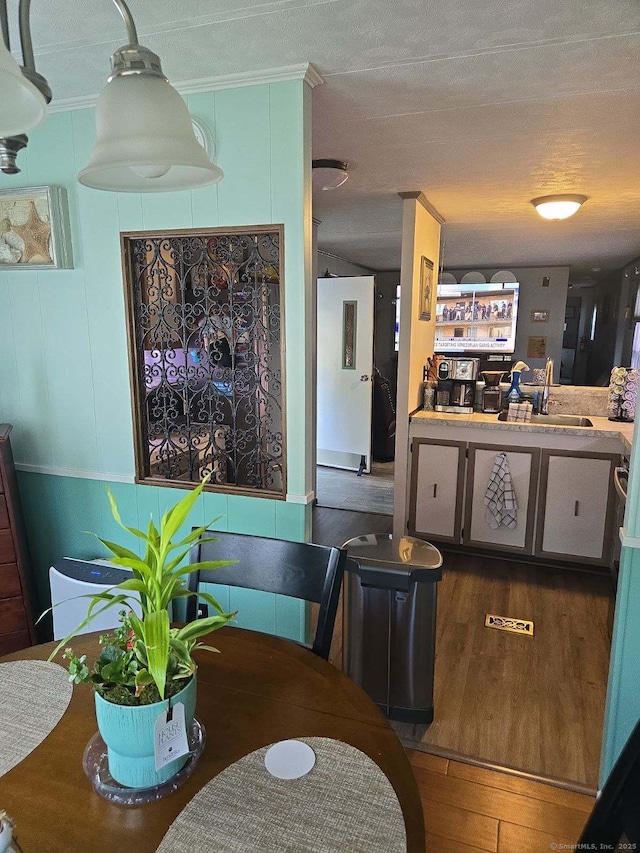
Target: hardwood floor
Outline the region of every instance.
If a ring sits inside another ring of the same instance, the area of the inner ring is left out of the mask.
[[[381,513],[389,516],[393,514],[394,491],[394,462],[379,463],[373,461],[371,473],[358,477],[355,472],[324,466],[317,466],[317,494],[319,506],[353,510],[360,512]]]
[[[610,646],[607,623],[612,596],[608,577],[461,554],[445,553],[443,579],[439,586],[435,680],[435,720],[429,727],[393,723],[405,746],[454,758],[467,757],[488,766],[509,767],[539,776],[568,782],[576,788],[590,791],[596,789]],[[391,532],[391,518],[319,508],[314,510],[314,540],[323,544],[342,544],[347,538],[363,533]],[[536,628],[533,638],[483,627],[486,613],[532,620]],[[342,665],[342,627],[339,615],[330,658],[337,667]]]
[[[443,716],[441,702],[456,711],[457,730],[453,725],[449,733],[453,743],[457,733],[473,738],[477,720],[491,716],[496,727],[490,739],[499,747],[504,713],[511,721],[510,743],[518,734],[523,742],[523,753],[540,754],[541,746],[535,742],[550,738],[555,744],[565,736],[573,750],[577,734],[590,767],[597,767],[600,738],[601,720],[608,642],[605,613],[609,595],[606,579],[589,576],[534,570],[534,582],[521,567],[495,560],[495,572],[482,582],[485,566],[445,553],[445,580],[441,583],[437,629],[439,645],[436,670],[436,721]],[[438,748],[423,742],[420,750],[406,749],[419,787],[424,810],[427,853],[542,853],[560,849],[573,849],[595,800],[593,796],[466,762],[462,756],[453,759],[421,750]],[[340,545],[350,537],[364,533],[391,533],[390,517],[318,508],[314,510],[314,542]],[[483,596],[488,595],[495,613],[533,619],[538,640],[486,629],[488,665],[474,675],[483,649],[475,616],[483,616],[487,604]],[[526,730],[532,719],[520,712],[528,698],[527,680],[533,673],[534,663],[542,670],[534,693],[556,689],[534,713],[535,732]],[[582,676],[595,687],[579,694],[583,707],[577,720],[569,713],[573,699],[567,698],[575,674]],[[342,626],[339,618],[332,647],[332,661],[340,667]],[[448,669],[456,664],[459,651],[467,656],[458,666],[465,674],[464,684],[459,685]],[[441,638],[449,632],[447,610],[457,619],[450,641]],[[524,662],[511,654],[514,649],[524,652],[525,675],[518,675],[518,666]],[[564,632],[567,622],[573,623],[573,647]],[[569,682],[557,685],[563,666],[568,668]],[[557,599],[552,606],[547,601],[557,587]],[[495,676],[496,672],[511,679],[504,684]],[[496,700],[489,708],[485,704],[494,692]],[[507,581],[514,589],[501,589]],[[588,619],[579,631],[578,621]],[[535,613],[529,608],[533,597]],[[472,589],[464,586],[471,579]]]
[[[595,801],[593,797],[496,771],[489,770],[421,752],[407,750],[418,783],[424,811],[427,853],[542,853],[556,849],[573,849]]]
[[[429,727],[393,724],[406,745],[442,753],[470,756],[493,765],[504,766],[559,780],[596,791],[610,648],[607,624],[612,595],[608,577],[459,554],[447,554],[439,590],[434,694],[435,720]],[[536,629],[533,638],[484,627],[484,619],[487,613],[532,620]]]
[[[356,536],[372,533],[380,534],[392,532],[392,518],[386,515],[354,511],[335,509],[318,506],[313,508],[313,528],[312,541],[317,544],[341,547],[347,540]]]

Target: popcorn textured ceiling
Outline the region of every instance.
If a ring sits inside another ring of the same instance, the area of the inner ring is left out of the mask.
[[[315,194],[314,215],[320,219],[320,247],[376,269],[398,268],[400,257],[401,203],[398,191],[421,190],[445,218],[445,265],[454,267],[568,263],[580,268],[615,268],[640,254],[640,6],[633,0],[428,0],[183,0],[129,0],[142,42],[159,54],[171,81],[259,70],[311,61],[326,81],[313,92],[314,158],[334,157],[349,161],[350,180],[337,191]],[[59,99],[99,92],[108,73],[110,52],[125,40],[121,19],[110,0],[39,0],[31,6],[36,61]],[[590,198],[574,218],[561,223],[542,221],[529,202],[534,197],[556,192],[583,193]],[[10,12],[15,12],[18,0],[9,0]]]

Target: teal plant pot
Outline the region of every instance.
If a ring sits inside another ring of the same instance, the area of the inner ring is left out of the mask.
[[[154,741],[156,721],[162,712],[167,712],[168,699],[150,705],[132,706],[118,705],[107,701],[95,692],[96,714],[99,732],[107,747],[109,771],[112,777],[122,785],[134,788],[149,788],[166,782],[182,768],[188,759],[188,755],[180,757],[159,770],[155,769]],[[177,694],[171,698],[172,705],[181,701],[185,708],[185,723],[188,736],[195,711],[196,695],[196,678],[194,678]]]

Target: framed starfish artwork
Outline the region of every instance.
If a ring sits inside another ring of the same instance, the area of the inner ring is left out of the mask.
[[[68,209],[66,192],[62,187],[42,186],[0,191],[0,269],[52,269],[73,268],[72,260]]]

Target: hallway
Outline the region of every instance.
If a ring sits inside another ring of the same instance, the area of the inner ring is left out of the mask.
[[[393,512],[394,490],[394,462],[373,462],[371,473],[357,477],[357,472],[317,465],[317,494],[319,506],[337,509],[348,509],[363,513],[378,513],[391,516]]]

